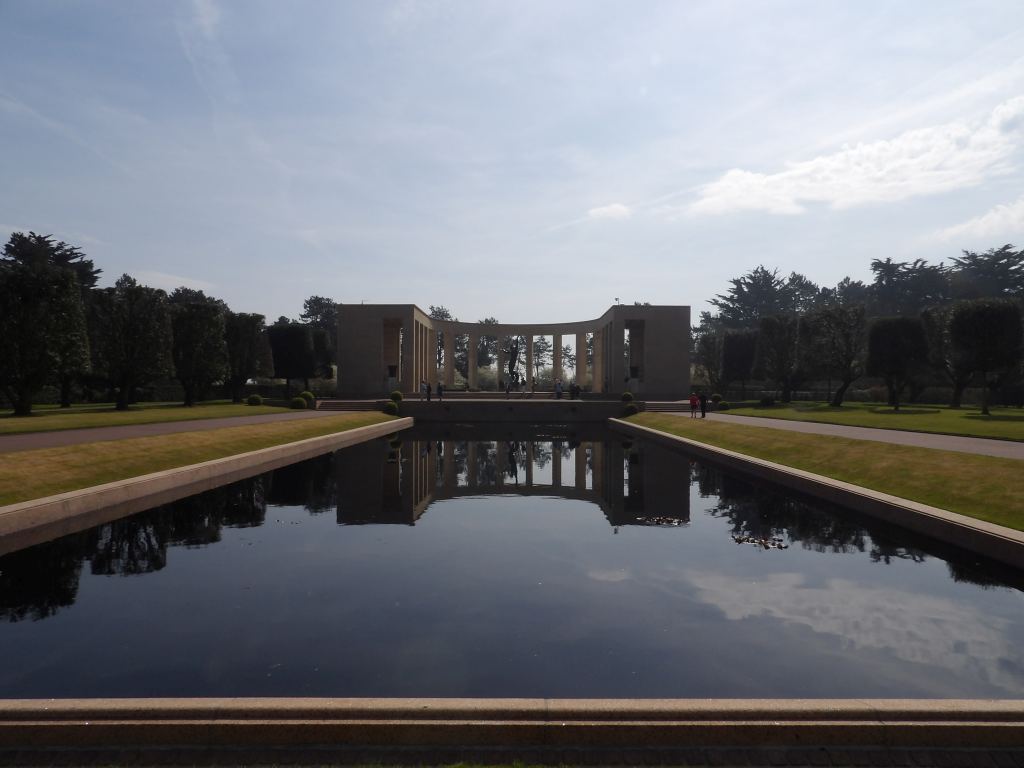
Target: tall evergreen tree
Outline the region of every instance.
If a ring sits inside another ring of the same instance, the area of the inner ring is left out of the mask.
[[[914,376],[919,375],[927,364],[928,350],[923,324],[918,317],[892,317],[875,319],[872,323],[868,332],[867,373],[880,376],[884,379],[889,392],[889,401],[895,410],[899,410],[901,394]]]
[[[225,318],[225,336],[227,352],[227,385],[233,402],[240,403],[243,397],[245,384],[249,379],[263,375],[273,375],[273,363],[263,315],[257,314],[228,312]]]
[[[950,315],[950,337],[954,350],[954,354],[979,375],[983,384],[982,414],[989,415],[989,390],[998,383],[999,376],[1015,368],[1021,362],[1023,337],[1020,306],[1013,301],[996,299],[982,299],[958,303]]]
[[[226,373],[227,352],[225,337],[225,316],[226,306],[223,302],[204,295],[202,291],[179,287],[169,297],[172,331],[172,356],[175,374],[184,389],[184,406],[193,406],[215,381],[222,380]]]

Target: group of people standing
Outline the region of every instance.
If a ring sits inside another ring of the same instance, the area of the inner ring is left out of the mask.
[[[420,398],[421,402],[425,398],[427,402],[430,402],[432,397],[433,391],[430,383],[425,380],[421,380],[419,387]],[[443,383],[439,381],[436,387],[436,392],[438,401],[442,401],[443,397],[444,389]]]
[[[702,392],[700,394],[692,393],[689,397],[689,401],[691,414],[691,418],[696,418],[698,406],[700,410],[700,418],[706,418],[708,399],[707,395]]]

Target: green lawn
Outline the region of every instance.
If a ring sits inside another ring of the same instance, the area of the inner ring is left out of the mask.
[[[84,444],[3,454],[0,464],[0,506],[83,488],[277,445],[387,421],[394,418],[381,413],[355,412],[325,416],[321,418],[271,422],[260,424]]]
[[[59,430],[168,422],[188,420],[257,415],[287,412],[286,408],[267,406],[250,406],[243,404],[233,404],[228,401],[211,401],[187,408],[178,403],[148,403],[131,406],[128,411],[115,411],[113,404],[82,404],[64,410],[54,406],[37,406],[30,417],[14,417],[11,411],[0,412],[0,435]]]
[[[983,416],[977,407],[964,407],[960,409],[951,409],[945,406],[919,405],[903,405],[898,412],[888,406],[875,403],[849,403],[837,408],[821,403],[802,402],[768,407],[741,407],[731,409],[724,413],[744,416],[765,417],[865,427],[914,431],[1024,441],[1024,409],[1010,408],[992,408],[991,416]]]
[[[778,463],[1020,530],[1024,530],[1024,462],[1017,460],[772,429],[706,420],[694,420],[669,414],[643,413],[627,419],[633,423]]]

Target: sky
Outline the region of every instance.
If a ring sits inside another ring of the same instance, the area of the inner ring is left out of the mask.
[[[616,301],[691,305],[695,315],[734,278],[761,264],[832,286],[845,276],[869,281],[872,258],[946,260],[970,250],[1024,243],[1024,1],[872,1],[485,2],[182,0],[165,2],[0,0],[0,238],[31,229],[79,246],[103,269],[102,286],[127,273],[153,287],[199,287],[239,311],[298,317],[305,297],[321,294],[342,302],[442,304],[463,321],[493,316],[504,322],[563,322],[596,318]]]

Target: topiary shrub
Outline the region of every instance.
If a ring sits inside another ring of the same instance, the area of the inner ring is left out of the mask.
[[[307,391],[303,391],[297,395],[305,400],[306,400],[308,408],[315,408],[315,397],[312,392]]]
[[[623,409],[623,415],[628,417],[636,414],[640,412],[640,410],[637,404],[632,402],[627,402]]]
[[[715,406],[717,410],[729,410],[731,406],[727,401],[722,400],[722,401],[717,402]]]
[[[631,392],[627,391],[622,393],[621,397],[621,401],[625,403],[629,403],[633,402],[634,398]]]
[[[263,404],[263,399],[261,395],[257,394],[252,394],[248,396],[246,401],[249,406],[259,406]]]
[[[392,400],[388,400],[384,405],[384,412],[387,414],[397,416],[399,412],[399,407],[398,402]]]
[[[392,402],[399,403],[403,400],[403,396],[400,390],[391,391],[390,398]]]
[[[717,404],[721,402],[722,398],[721,394],[715,393],[713,394],[712,394],[710,398],[713,403]]]
[[[290,402],[289,407],[293,409],[308,409],[308,404],[305,398],[298,396],[292,398]]]
[[[771,407],[775,405],[775,399],[770,396],[764,396],[760,398],[759,405],[762,407]]]

